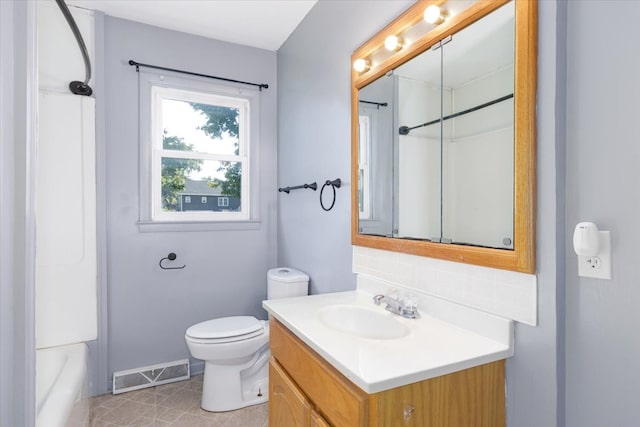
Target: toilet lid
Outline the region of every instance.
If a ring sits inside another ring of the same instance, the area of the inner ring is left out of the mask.
[[[239,336],[253,333],[263,328],[263,323],[252,316],[231,316],[205,321],[194,325],[187,329],[186,334],[191,337],[202,339],[215,339]]]

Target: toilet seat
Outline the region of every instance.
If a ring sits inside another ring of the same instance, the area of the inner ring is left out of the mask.
[[[201,343],[210,344],[225,343],[244,340],[256,337],[264,334],[265,330],[265,322],[257,319],[252,316],[231,316],[206,321],[196,324],[187,329],[186,336],[192,341]]]

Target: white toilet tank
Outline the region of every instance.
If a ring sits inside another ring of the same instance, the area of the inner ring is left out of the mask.
[[[308,290],[309,276],[303,272],[292,268],[281,268],[269,269],[267,276],[268,282],[267,299],[275,299],[309,295],[308,294]]]

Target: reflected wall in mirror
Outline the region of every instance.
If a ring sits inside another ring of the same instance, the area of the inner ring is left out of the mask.
[[[353,192],[352,240],[354,244],[526,272],[534,273],[535,109],[536,2],[522,0],[502,1],[436,2],[444,12],[445,20],[439,24],[427,24],[421,19],[423,12],[433,2],[419,2],[354,53],[353,60],[364,59],[369,67],[352,72],[353,82],[353,179],[359,183]],[[379,43],[390,35],[400,36],[402,50],[387,52]]]

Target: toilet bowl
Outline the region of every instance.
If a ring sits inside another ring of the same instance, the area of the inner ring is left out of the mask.
[[[205,360],[202,401],[201,406],[204,410],[216,412],[233,410],[262,403],[268,401],[268,361],[270,356],[269,345],[269,326],[267,321],[258,319],[252,316],[230,316],[200,322],[188,328],[185,334],[185,340],[193,358]],[[308,276],[297,270],[286,268],[279,268],[268,271],[268,299],[308,295]]]
[[[202,402],[201,407],[208,411],[227,411],[266,402],[268,391],[269,328],[268,323],[250,316],[234,316],[215,319],[199,323],[186,330],[185,339],[193,357],[205,361]]]

